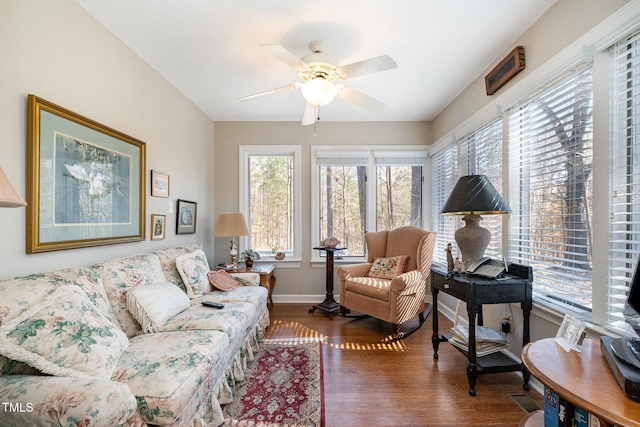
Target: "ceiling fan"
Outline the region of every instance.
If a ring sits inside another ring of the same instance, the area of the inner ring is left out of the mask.
[[[265,44],[260,47],[297,71],[302,81],[239,98],[238,101],[245,101],[276,93],[300,89],[307,102],[303,116],[302,125],[314,124],[318,115],[319,107],[328,104],[337,96],[366,110],[375,113],[380,113],[386,109],[387,105],[361,92],[340,83],[333,84],[347,79],[373,73],[397,68],[395,61],[390,57],[385,55],[341,66],[336,59],[325,53],[327,46],[323,41],[313,41],[308,45],[312,53],[300,59],[279,44]]]

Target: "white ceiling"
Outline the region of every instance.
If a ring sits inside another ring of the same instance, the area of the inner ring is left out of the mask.
[[[343,65],[386,54],[397,62],[399,68],[346,80],[349,86],[388,104],[389,108],[382,114],[372,114],[338,98],[321,109],[320,116],[323,121],[431,121],[468,85],[505,54],[514,42],[558,0],[289,0],[267,1],[231,0],[75,0],[84,8],[204,112],[215,121],[298,121],[302,119],[305,102],[300,91],[285,92],[240,103],[237,98],[299,81],[296,71],[258,47],[262,44],[280,44],[300,58],[309,54],[308,42],[320,39],[328,44],[327,52]]]

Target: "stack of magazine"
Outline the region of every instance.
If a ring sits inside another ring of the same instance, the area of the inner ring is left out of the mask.
[[[509,344],[507,338],[494,329],[486,326],[476,326],[475,336],[476,338],[476,354],[478,358],[501,350],[507,348]],[[452,332],[452,336],[449,342],[453,345],[463,350],[468,351],[469,337],[469,327],[456,324],[451,330]]]

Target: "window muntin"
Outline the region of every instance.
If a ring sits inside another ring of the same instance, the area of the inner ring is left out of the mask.
[[[536,97],[509,110],[509,157],[511,184],[510,200],[512,210],[509,237],[509,253],[511,261],[531,265],[534,271],[534,296],[572,306],[580,310],[590,311],[592,306],[592,240],[591,236],[593,183],[592,174],[593,146],[592,130],[593,88],[591,67],[555,84]]]
[[[423,175],[426,166],[427,152],[399,146],[394,152],[372,150],[371,147],[355,147],[344,148],[319,147],[312,149],[314,167],[312,177],[312,187],[314,192],[312,209],[313,237],[319,240],[334,235],[349,249],[337,255],[345,257],[366,257],[365,232],[392,228],[413,224],[423,225],[424,199],[422,195]],[[314,250],[313,259],[325,258],[323,253]],[[385,174],[381,178],[379,172]]]

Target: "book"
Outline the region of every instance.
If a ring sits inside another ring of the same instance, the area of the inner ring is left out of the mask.
[[[559,427],[559,395],[548,387],[545,387],[544,392],[544,405],[543,409],[544,413],[544,427]]]
[[[489,342],[485,343],[476,343],[476,356],[479,357],[485,356],[489,354],[497,352],[508,347],[508,344],[502,343]],[[469,343],[458,339],[454,335],[448,340],[451,344],[467,352]]]
[[[574,409],[574,427],[603,427],[607,425],[600,421],[598,417],[590,413],[584,409],[576,406]]]
[[[476,343],[491,342],[508,344],[508,339],[496,330],[492,328],[484,326],[476,326],[475,335]],[[451,330],[454,335],[459,337],[467,342],[469,338],[469,326],[455,325]]]
[[[558,423],[559,427],[574,427],[574,406],[563,397],[561,396],[559,397],[558,412]]]

